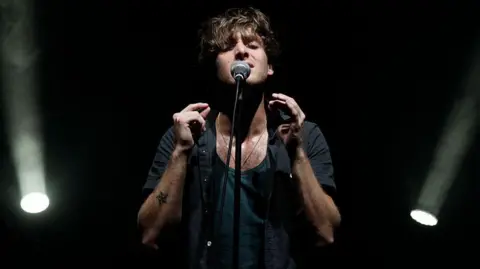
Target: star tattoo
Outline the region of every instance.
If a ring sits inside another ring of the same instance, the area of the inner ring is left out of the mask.
[[[160,205],[161,204],[166,204],[167,202],[168,194],[161,192],[156,196],[156,198]]]

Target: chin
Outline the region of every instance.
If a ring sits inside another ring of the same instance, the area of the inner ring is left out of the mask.
[[[219,81],[221,84],[231,85],[235,85],[236,82],[233,77],[229,77],[227,78],[220,78]]]
[[[267,80],[265,79],[264,79],[256,77],[249,77],[248,79],[247,77],[246,83],[250,85],[255,85],[262,84]]]

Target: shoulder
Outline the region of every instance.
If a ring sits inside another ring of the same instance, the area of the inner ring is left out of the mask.
[[[168,139],[169,140],[174,137],[174,129],[172,124],[171,126],[167,128],[167,130],[163,133],[162,138],[162,140]]]
[[[307,133],[315,128],[319,128],[317,124],[313,122],[309,121],[305,121],[304,124],[304,131],[307,132]]]
[[[173,148],[174,141],[175,137],[173,128],[173,124],[172,126],[168,127],[168,129],[163,133],[158,145],[158,148],[171,149]]]
[[[305,148],[309,154],[310,153],[319,151],[323,152],[329,150],[329,147],[324,135],[317,123],[306,121],[304,123],[303,131],[303,135],[302,135],[304,143]]]
[[[324,138],[324,136],[319,126],[314,122],[309,121],[305,121],[304,124],[303,128],[303,132],[304,138],[305,138],[309,139],[307,140],[314,139],[321,137],[323,140]]]

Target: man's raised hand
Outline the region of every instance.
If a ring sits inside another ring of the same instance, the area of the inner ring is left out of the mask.
[[[205,119],[210,111],[209,105],[205,103],[194,103],[196,104],[191,104],[186,107],[181,111],[173,115],[174,129],[175,137],[176,141],[176,148],[180,150],[188,150],[192,148],[194,144],[194,137],[198,137],[201,133],[201,132],[206,130],[206,123]]]

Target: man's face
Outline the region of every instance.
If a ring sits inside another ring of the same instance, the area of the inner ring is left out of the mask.
[[[232,63],[237,60],[244,61],[249,64],[251,71],[250,76],[248,77],[246,82],[251,85],[264,83],[268,76],[273,75],[273,71],[272,66],[268,64],[268,59],[261,38],[256,35],[243,36],[239,33],[232,38],[232,44],[228,49],[219,53],[216,58],[217,76],[220,81],[229,84],[234,84],[235,81],[230,72]]]

